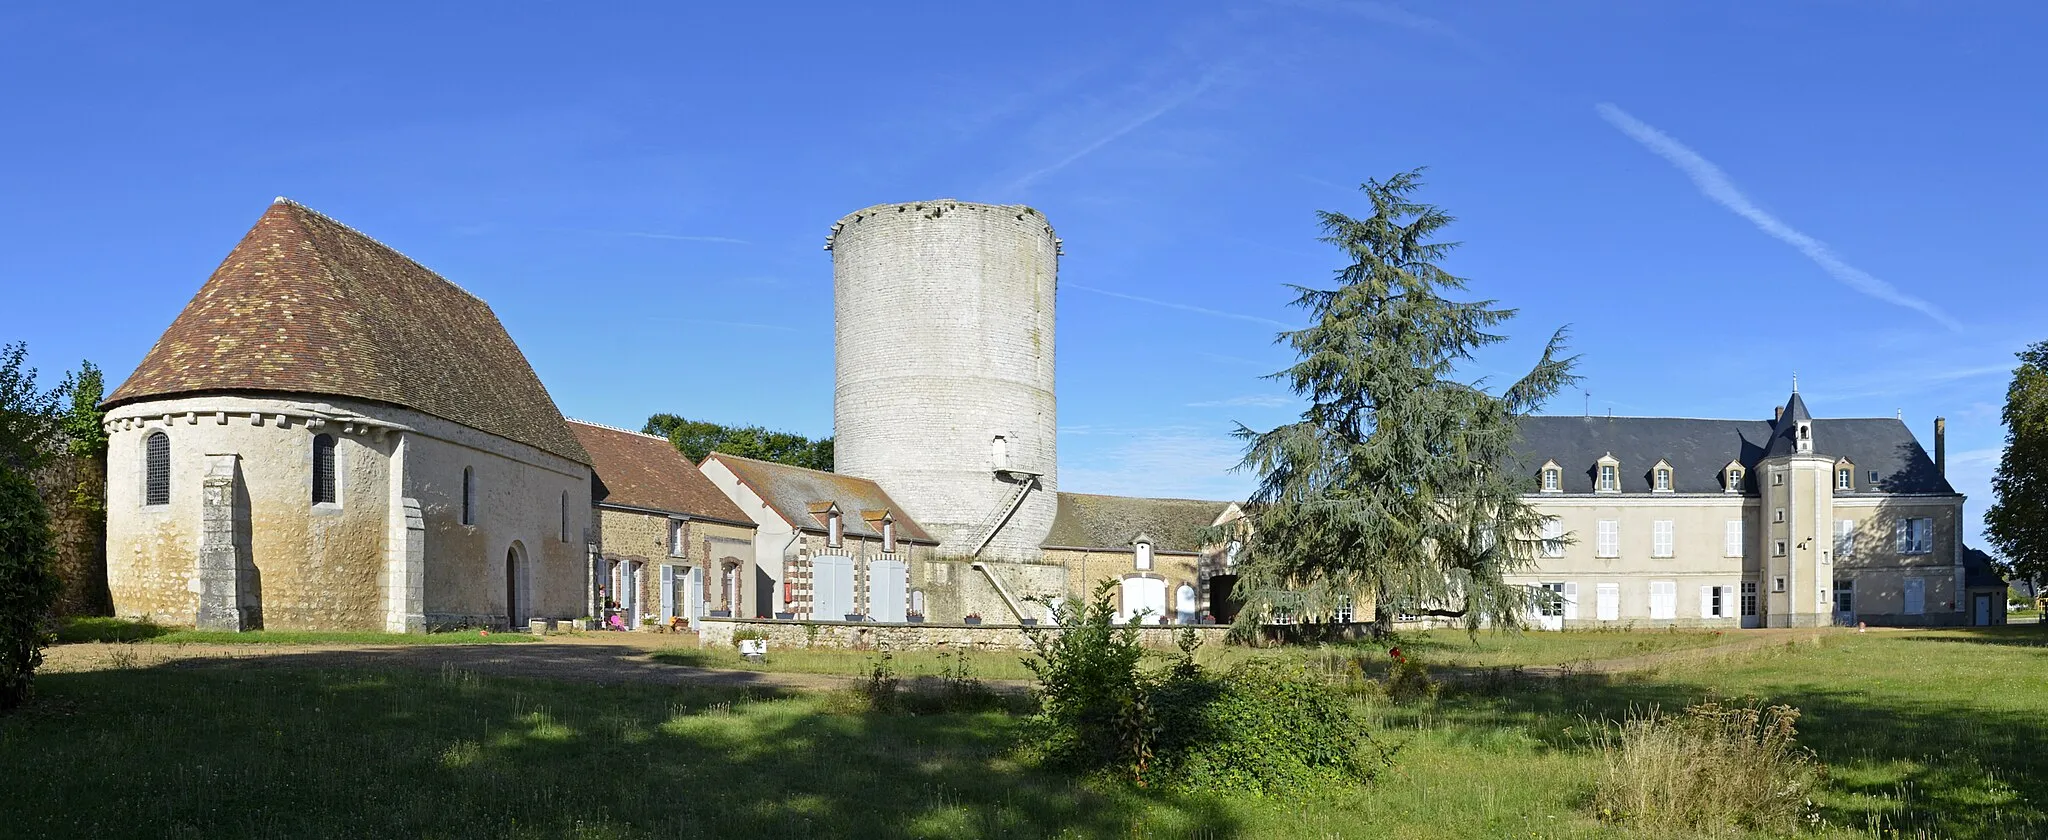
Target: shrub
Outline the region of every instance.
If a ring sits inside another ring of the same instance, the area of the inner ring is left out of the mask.
[[[1743,829],[1781,833],[1819,817],[1809,795],[1825,776],[1825,769],[1809,750],[1796,744],[1798,709],[1785,705],[1724,706],[1712,701],[1688,707],[1682,715],[1661,715],[1655,711],[1632,713],[1617,727],[1602,728],[1599,741],[1606,764],[1593,803],[1601,818],[1655,831],[1723,832]]]
[[[1145,786],[1236,789],[1260,793],[1293,790],[1318,779],[1363,779],[1375,769],[1366,732],[1345,695],[1303,664],[1269,660],[1248,661],[1217,677],[1193,661],[1199,640],[1191,630],[1179,634],[1179,654],[1163,669],[1141,668],[1145,656],[1136,627],[1114,624],[1113,584],[1105,583],[1088,599],[1062,607],[1057,617],[1061,632],[1033,635],[1038,658],[1028,662],[1040,682],[1040,710],[1031,720],[1032,745],[1052,762],[1087,772],[1107,773]]]
[[[900,706],[912,714],[976,713],[1000,710],[1008,705],[1003,697],[974,675],[969,657],[965,651],[949,654],[945,665],[935,682],[921,681],[901,696]]]
[[[11,709],[23,702],[31,691],[34,672],[42,661],[42,649],[48,640],[45,624],[60,587],[51,565],[53,553],[46,512],[36,488],[26,476],[0,464],[0,711]]]

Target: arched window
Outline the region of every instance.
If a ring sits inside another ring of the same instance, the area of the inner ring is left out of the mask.
[[[170,500],[170,444],[167,435],[160,430],[149,434],[145,441],[145,472],[144,505],[167,505]]]
[[[925,611],[926,599],[924,590],[912,590],[910,597],[910,608],[909,612],[916,615],[923,616]]]
[[[312,456],[312,503],[317,504],[337,504],[336,445],[334,437],[327,434],[320,434],[313,437]]]
[[[893,518],[885,517],[882,521],[881,531],[882,535],[882,552],[887,553],[897,553],[897,543]]]
[[[1153,543],[1148,539],[1140,538],[1134,545],[1134,556],[1135,568],[1140,571],[1151,570],[1153,566]]]
[[[476,494],[473,467],[464,467],[462,481],[462,511],[461,524],[466,525],[475,525]]]

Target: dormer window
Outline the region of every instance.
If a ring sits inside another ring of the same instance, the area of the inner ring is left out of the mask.
[[[1561,493],[1562,473],[1561,467],[1553,461],[1547,461],[1540,470],[1540,491],[1546,493]]]
[[[896,534],[894,522],[892,517],[886,517],[882,520],[881,528],[883,552],[894,554],[897,550]]]
[[[1725,491],[1730,493],[1741,492],[1744,479],[1746,475],[1745,469],[1737,463],[1732,462],[1724,468],[1725,474]]]
[[[1154,546],[1150,537],[1141,534],[1134,542],[1134,564],[1136,569],[1140,571],[1147,571],[1152,570],[1154,557]]]
[[[1835,466],[1835,490],[1839,492],[1850,492],[1855,490],[1855,466],[1845,458],[1837,462]]]
[[[1610,493],[1619,492],[1619,463],[1610,453],[1598,460],[1596,472],[1596,492]]]
[[[1673,491],[1674,482],[1673,477],[1673,468],[1666,462],[1660,460],[1652,472],[1652,487],[1654,492],[1661,492],[1668,493]]]
[[[827,516],[827,548],[843,548],[844,524],[842,515],[836,508],[828,511]]]

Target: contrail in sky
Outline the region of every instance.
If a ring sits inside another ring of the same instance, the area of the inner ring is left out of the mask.
[[[1611,103],[1599,103],[1594,107],[1600,116],[1616,128],[1683,171],[1705,196],[1751,222],[1763,232],[1792,246],[1840,282],[1861,293],[1889,303],[1917,311],[1953,331],[1964,331],[1961,324],[1930,302],[1903,292],[1889,283],[1844,262],[1824,243],[1791,227],[1758,206],[1739,190],[1721,169],[1672,137],[1641,121]]]
[[[1240,320],[1285,329],[1296,329],[1298,325],[1293,325],[1276,320],[1247,314],[1223,311],[1185,304],[1128,294],[1074,283],[1066,283],[1064,287],[1117,298],[1217,317]]]

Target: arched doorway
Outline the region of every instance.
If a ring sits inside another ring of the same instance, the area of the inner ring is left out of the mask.
[[[507,550],[504,562],[505,600],[508,629],[518,630],[523,628],[530,618],[531,604],[530,585],[523,546],[515,540]]]
[[[1208,582],[1209,598],[1209,613],[1218,624],[1228,624],[1234,621],[1241,605],[1234,598],[1234,589],[1238,579],[1238,575],[1215,575],[1210,577]]]

